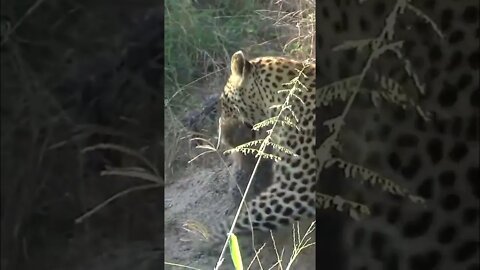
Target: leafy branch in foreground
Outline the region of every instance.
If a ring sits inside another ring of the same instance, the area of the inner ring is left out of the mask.
[[[340,196],[336,195],[337,196],[331,196],[326,194],[320,193],[316,193],[316,205],[318,209],[327,209],[331,207],[335,207],[337,211],[346,211],[345,207],[348,207],[350,216],[355,220],[359,220],[361,217],[370,215],[370,211],[369,207],[363,204],[345,199]]]
[[[377,173],[362,166],[343,160],[339,158],[332,158],[325,163],[325,169],[335,164],[340,168],[344,170],[344,173],[347,178],[356,178],[358,175],[362,180],[362,182],[367,182],[373,185],[380,185],[384,191],[387,191],[393,195],[406,196],[413,202],[418,203],[424,203],[424,199],[415,195],[411,194],[409,190],[400,186],[393,181],[387,178],[382,176]]]
[[[403,41],[394,41],[394,33],[397,17],[407,9],[427,21],[438,35],[443,38],[442,34],[436,24],[417,8],[410,4],[408,0],[397,0],[392,10],[386,19],[384,27],[379,35],[374,38],[351,41],[347,41],[333,49],[334,51],[354,49],[358,52],[369,48],[369,55],[360,74],[332,83],[317,90],[317,104],[324,106],[330,105],[334,100],[346,101],[347,103],[342,113],[338,116],[324,122],[332,134],[320,145],[317,155],[320,159],[319,176],[322,169],[335,165],[339,166],[344,172],[346,177],[359,177],[364,181],[382,186],[383,190],[402,197],[406,196],[415,203],[424,203],[424,199],[411,194],[407,189],[371,170],[359,165],[351,163],[335,157],[331,152],[335,149],[339,149],[341,144],[338,140],[339,135],[345,124],[346,117],[358,93],[363,92],[371,95],[372,104],[378,106],[380,98],[390,103],[397,104],[404,109],[408,106],[414,107],[424,120],[429,120],[428,114],[424,112],[418,104],[415,93],[410,93],[395,80],[386,76],[374,74],[373,79],[380,85],[375,88],[370,87],[366,88],[362,85],[374,61],[387,52],[392,52],[399,60],[403,61],[403,67],[408,76],[412,79],[419,94],[425,94],[425,88],[414,71],[410,61],[404,57],[401,51],[403,47]],[[349,205],[351,209],[359,209],[361,214],[369,214],[368,207],[344,199],[339,196],[332,196],[319,193],[317,197],[317,205],[326,207],[336,206],[338,210],[343,210],[343,205]]]
[[[245,191],[231,225],[227,237],[216,265],[215,269],[219,268],[223,261],[223,257],[227,246],[233,233],[234,228],[242,209],[241,206],[245,204],[245,200],[252,182],[262,158],[272,158],[265,151],[267,146],[271,146],[276,150],[287,154],[288,155],[294,152],[278,144],[273,141],[274,130],[283,119],[282,117],[284,112],[290,112],[295,120],[298,122],[298,119],[291,109],[291,99],[293,98],[300,99],[301,103],[304,103],[297,94],[304,91],[308,91],[308,89],[300,80],[300,78],[308,78],[304,71],[310,64],[304,62],[302,70],[298,70],[298,75],[288,83],[286,85],[291,87],[288,92],[284,103],[280,105],[274,105],[272,109],[278,109],[279,111],[276,117],[270,122],[271,128],[266,131],[267,135],[261,143],[255,141],[238,146],[230,150],[230,152],[235,152],[250,151],[252,150],[243,150],[246,148],[260,144],[260,145],[259,149],[255,151],[257,160],[247,185]],[[258,131],[260,126],[256,125],[253,129]],[[283,89],[278,92],[283,93],[288,89]],[[270,126],[268,125],[264,125],[263,127]],[[277,159],[281,159],[278,155]]]
[[[360,87],[359,92],[370,95],[371,101],[376,107],[380,107],[380,99],[392,104],[395,104],[399,106],[403,109],[407,109],[407,107],[415,108],[421,117],[425,120],[429,120],[429,113],[424,111],[418,104],[418,96],[409,91],[394,79],[380,74],[373,74],[373,82],[377,83],[379,86],[371,87]],[[360,83],[360,75],[355,75],[329,84],[317,89],[317,98],[320,106],[327,106],[331,104],[335,101],[347,101],[355,90],[355,87]]]
[[[269,108],[273,110],[278,110],[277,115],[255,124],[252,129],[255,131],[271,126],[271,128],[266,130],[267,135],[264,139],[254,140],[240,145],[234,148],[225,151],[225,153],[230,153],[239,152],[245,154],[256,153],[255,157],[257,158],[261,157],[278,161],[282,159],[279,156],[266,153],[265,150],[269,146],[278,151],[290,155],[297,156],[293,151],[275,142],[274,143],[273,131],[278,125],[291,127],[299,130],[297,123],[300,121],[292,108],[291,100],[294,99],[298,101],[302,104],[305,104],[298,94],[304,91],[308,91],[308,88],[301,82],[301,78],[307,78],[303,71],[310,65],[304,64],[303,70],[297,70],[299,74],[289,82],[284,84],[285,86],[289,86],[289,89],[282,89],[277,92],[279,93],[283,93],[287,92],[285,102],[282,104],[275,104]],[[252,148],[252,146],[260,145],[259,149]],[[289,113],[292,116],[288,116]]]

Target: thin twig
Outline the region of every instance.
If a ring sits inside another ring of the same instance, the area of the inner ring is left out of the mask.
[[[80,223],[84,221],[84,220],[100,210],[107,205],[113,201],[119,198],[132,192],[162,187],[163,186],[160,182],[155,184],[143,185],[130,188],[120,192],[114,195],[95,207],[91,210],[79,217],[79,218],[75,219],[75,223]]]
[[[174,263],[166,262],[165,261],[165,265],[167,265],[179,267],[187,269],[198,270],[202,270],[198,268],[197,268],[184,265]]]
[[[29,16],[45,1],[43,0],[37,0],[27,11],[17,22],[5,35],[3,39],[0,44],[0,46],[2,46],[7,42],[9,38],[24,21]]]

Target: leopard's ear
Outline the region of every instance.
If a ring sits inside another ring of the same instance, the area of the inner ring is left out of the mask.
[[[251,69],[251,65],[250,63],[245,57],[242,51],[238,51],[232,55],[231,62],[231,71],[232,75],[240,77],[240,78],[244,78],[249,73]]]

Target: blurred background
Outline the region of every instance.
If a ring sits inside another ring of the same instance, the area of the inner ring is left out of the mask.
[[[1,0],[1,269],[153,269],[161,267],[163,243],[163,54],[163,5],[158,1],[119,1]]]

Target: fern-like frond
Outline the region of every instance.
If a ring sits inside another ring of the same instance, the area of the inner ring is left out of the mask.
[[[279,144],[275,143],[269,143],[269,147],[270,146],[274,149],[292,156],[298,157],[298,155],[291,150]]]
[[[404,88],[395,80],[385,76],[376,75],[375,79],[379,84],[379,89],[372,89],[360,88],[360,92],[370,94],[372,102],[378,107],[380,98],[400,106],[405,109],[408,106],[414,107],[417,111],[425,120],[429,120],[429,113],[424,111],[418,104],[418,96]],[[357,83],[359,82],[360,76],[352,76],[325,86],[317,90],[317,97],[319,105],[326,106],[337,100],[342,101],[346,101],[353,92]]]
[[[296,86],[292,86],[292,88],[288,89],[281,89],[277,91],[279,94],[283,93],[287,93],[288,96],[289,94],[289,96],[296,92],[302,92],[302,89]]]
[[[344,125],[344,120],[350,109],[358,93],[363,92],[370,94],[374,105],[378,105],[380,99],[399,105],[403,108],[410,106],[414,107],[423,118],[428,120],[428,116],[418,105],[418,93],[425,94],[425,88],[414,71],[411,62],[403,56],[402,52],[404,41],[394,41],[395,28],[398,16],[404,13],[406,9],[411,11],[431,25],[436,33],[443,39],[443,35],[436,24],[422,12],[411,4],[409,0],[396,0],[392,10],[387,17],[381,33],[375,38],[347,41],[335,47],[334,51],[354,49],[358,51],[368,48],[370,54],[360,74],[333,83],[324,87],[317,89],[317,105],[322,106],[328,106],[334,101],[346,101],[346,105],[341,116],[323,122],[332,134],[322,143],[316,153],[319,160],[320,167],[317,173],[317,178],[323,169],[335,165],[344,170],[345,177],[359,178],[364,182],[368,182],[373,185],[380,185],[383,190],[395,195],[406,197],[415,203],[425,203],[424,199],[411,193],[408,189],[402,187],[391,180],[384,177],[373,171],[356,164],[351,163],[338,158],[333,158],[334,150],[341,147],[338,137],[340,132]],[[403,64],[405,72],[412,80],[418,91],[409,92],[394,80],[387,77],[377,76],[380,86],[366,88],[362,86],[363,82],[374,61],[388,51],[394,53]],[[335,206],[341,210],[344,205],[350,205],[352,209],[359,208],[364,213],[369,213],[367,206],[361,207],[355,202],[347,201],[340,197],[334,197],[319,193],[317,197],[317,207],[324,208]],[[368,0],[357,0],[362,4]]]
[[[345,125],[344,118],[339,116],[325,121],[324,122],[323,124],[328,127],[330,133],[331,132],[337,132]]]
[[[279,119],[279,116],[277,115],[262,121],[256,124],[252,127],[252,130],[256,131],[260,130],[260,129],[265,127],[274,125]]]
[[[344,50],[355,49],[356,51],[360,51],[366,48],[370,49],[379,46],[379,39],[375,38],[370,39],[350,40],[349,40],[339,45],[335,46],[332,50],[333,51],[339,51]]]
[[[264,141],[264,139],[256,139],[258,140],[253,140],[237,146],[237,147],[224,151],[224,154],[228,154],[236,152],[239,152],[241,149],[246,148],[250,148],[257,145],[261,145]]]
[[[298,126],[294,123],[299,121],[297,119],[293,119],[287,116],[282,116],[282,120],[278,121],[280,122],[282,126],[288,126],[294,128],[298,130],[300,130]]]
[[[320,146],[317,151],[317,157],[319,161],[319,164],[326,164],[324,163],[332,158],[332,150],[340,147],[340,143],[337,138],[336,133],[333,133],[324,140]]]
[[[317,104],[323,106],[328,106],[334,101],[338,100],[342,101],[346,101],[355,88],[360,82],[360,76],[356,75],[356,76],[349,77],[324,86],[318,89],[317,88],[316,96],[317,100]]]
[[[377,49],[372,52],[372,54],[371,59],[374,60],[376,59],[388,51],[394,51],[403,48],[404,41],[395,41],[397,42],[386,43],[381,46]],[[367,70],[371,68],[369,67],[368,67]]]
[[[300,122],[299,121],[299,120],[296,114],[292,108],[291,106],[287,106],[286,108],[285,106],[285,110],[289,111],[290,113],[293,117],[296,123]],[[295,128],[299,129],[298,127]],[[291,121],[292,123],[294,122],[292,121]]]
[[[327,168],[333,165],[337,165],[339,168],[344,170],[344,173],[347,178],[353,178],[360,177],[362,181],[368,182],[373,186],[377,185],[381,186],[383,191],[386,191],[394,195],[396,195],[409,198],[412,202],[419,203],[423,203],[426,201],[424,199],[418,196],[414,195],[407,189],[395,183],[394,181],[382,176],[375,172],[362,166],[348,162],[344,160],[337,158],[332,158],[325,163],[325,167]]]
[[[270,108],[271,109],[273,110],[280,109],[283,107],[283,104],[274,104],[276,105],[271,105]]]
[[[224,151],[224,154],[229,154],[239,152],[245,154],[250,154],[254,153],[257,155],[263,156],[263,154],[270,155],[265,153],[262,149],[264,149],[269,146],[278,151],[294,156],[299,156],[291,150],[279,144],[274,142],[272,138],[266,139],[260,139],[251,141],[240,145],[234,148]],[[278,156],[274,158],[274,154],[268,157],[268,158],[277,160]],[[253,147],[255,146],[260,146],[259,149]]]
[[[363,204],[349,200],[345,199],[339,195],[331,196],[323,193],[317,192],[316,195],[316,207],[319,209],[325,209],[333,207],[338,211],[345,211],[347,207],[349,214],[353,219],[358,220],[363,217],[370,215],[370,211],[369,207]]]
[[[296,95],[296,93],[306,92],[311,91],[311,90],[300,81],[299,78],[295,78],[289,82],[283,84],[284,86],[288,86],[290,88],[278,90],[277,92],[279,93],[288,92],[288,94],[289,96]]]
[[[406,72],[413,80],[418,90],[422,95],[425,94],[425,87],[420,81],[418,76],[413,70],[411,62],[403,56],[402,51],[401,53],[400,48],[393,48],[392,51],[396,54],[398,58],[404,62],[404,68]]]
[[[418,103],[418,95],[409,91],[401,85],[395,80],[391,78],[377,74],[376,79],[378,82],[381,89],[380,91],[371,91],[375,92],[387,101],[391,103],[396,104],[404,108],[408,105],[413,105]]]
[[[273,154],[266,153],[255,149],[257,153],[255,156],[255,158],[259,158],[260,157],[265,159],[269,159],[274,161],[277,162],[281,160],[281,157],[277,156]]]
[[[262,121],[258,123],[253,126],[252,130],[256,131],[260,130],[260,129],[268,126],[272,126],[276,123],[280,123],[283,126],[289,126],[293,128],[299,129],[299,127],[294,123],[299,121],[293,110],[292,110],[286,106],[286,108],[283,108],[282,112],[285,110],[289,111],[292,115],[294,119],[292,121],[292,118],[280,114],[267,119]]]
[[[410,10],[416,15],[425,20],[432,28],[441,39],[444,39],[444,36],[437,24],[429,17],[424,13],[420,10],[411,4],[407,4],[406,7]]]
[[[429,113],[424,111],[418,104],[418,97],[415,93],[407,90],[400,84],[395,80],[385,76],[378,76],[377,74],[376,79],[379,83],[380,87],[380,90],[362,90],[370,93],[373,104],[378,107],[379,103],[379,99],[382,98],[386,101],[400,106],[404,109],[408,106],[415,108],[421,117],[425,120],[429,120]]]
[[[395,27],[397,19],[398,14],[403,14],[408,0],[397,0],[393,9],[392,12],[390,12],[385,21],[385,25],[382,32],[380,36],[381,39],[393,40]]]
[[[269,159],[273,160],[277,162],[281,160],[281,158],[280,157],[273,154],[267,153],[261,150],[254,148],[248,147],[244,147],[240,148],[236,147],[225,151],[224,154],[233,153],[241,153],[245,155],[251,154],[255,154],[255,158],[259,158],[260,157],[265,159]]]
[[[293,97],[303,105],[305,105],[305,104],[302,98],[297,95],[298,94],[292,93],[291,96]]]

